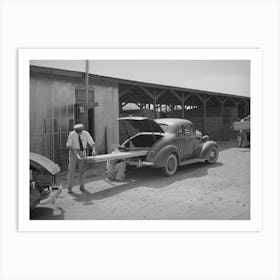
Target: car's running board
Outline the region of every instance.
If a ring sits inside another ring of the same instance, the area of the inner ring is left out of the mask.
[[[205,162],[205,159],[201,158],[194,158],[196,159],[191,159],[185,160],[180,162],[180,166],[186,165],[194,163],[203,162]]]
[[[126,161],[129,165],[133,165],[139,167],[148,166],[152,166],[155,164],[151,162],[141,161],[140,159],[137,161],[133,160],[135,161],[126,160]]]

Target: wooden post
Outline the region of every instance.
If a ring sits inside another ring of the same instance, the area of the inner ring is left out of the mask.
[[[203,100],[203,132],[205,135],[206,131],[206,102],[207,101]]]
[[[195,94],[201,101],[203,105],[203,132],[205,135],[206,131],[206,105],[209,100],[212,96],[208,96],[203,98],[204,97],[199,96],[201,95],[197,93],[198,94]]]
[[[85,116],[84,120],[85,122],[85,128],[86,126],[87,130],[89,130],[88,123],[89,123],[88,118],[88,91],[89,75],[89,62],[87,59],[85,62],[85,108],[84,112]]]
[[[249,114],[249,104],[247,100],[245,100],[245,116],[248,116]]]
[[[224,121],[224,102],[221,102],[221,113],[222,125]]]
[[[209,96],[207,97],[203,100],[204,114],[204,133],[206,133],[206,118],[207,116],[206,111],[206,107],[207,103],[212,97],[213,96]]]
[[[156,119],[157,117],[157,113],[156,106],[157,96],[156,98],[156,93],[154,93],[154,113]]]
[[[221,113],[222,129],[222,138],[223,140],[224,132],[224,105],[225,103],[228,99],[228,97],[224,98],[219,98],[217,95],[216,98],[219,102],[221,105]]]
[[[231,97],[231,99],[233,102],[236,108],[237,112],[237,116],[239,117],[238,112],[238,105],[239,107],[240,100],[234,99],[236,98]]]
[[[185,91],[183,96],[184,108],[184,112],[185,110],[185,106],[186,102],[192,95],[192,93],[185,94]],[[185,118],[185,113],[184,116]]]
[[[185,112],[184,108],[185,100],[185,95],[183,91],[182,96],[182,119],[186,118],[185,117],[185,115],[184,117],[185,113],[184,110]]]

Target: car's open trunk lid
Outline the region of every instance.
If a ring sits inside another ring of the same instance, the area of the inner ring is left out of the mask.
[[[143,117],[121,117],[123,118],[119,118],[116,120],[120,121],[120,126],[121,142],[123,142],[128,139],[137,134],[148,132],[155,133],[164,133],[163,129],[157,124],[154,120]]]

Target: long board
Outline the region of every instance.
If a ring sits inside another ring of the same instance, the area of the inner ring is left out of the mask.
[[[136,150],[134,151],[122,152],[118,152],[107,154],[91,156],[86,157],[85,159],[86,161],[99,162],[103,162],[108,160],[123,159],[136,157],[145,156],[148,154],[148,151],[144,150]]]

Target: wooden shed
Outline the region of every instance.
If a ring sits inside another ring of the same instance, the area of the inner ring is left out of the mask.
[[[67,157],[68,153],[65,146],[69,132],[73,130],[74,123],[83,123],[94,139],[96,143],[96,149],[99,154],[110,152],[111,147],[115,144],[119,143],[119,129],[118,122],[114,120],[119,117],[119,102],[118,83],[113,80],[100,79],[91,75],[89,81],[88,99],[86,103],[84,73],[42,67],[30,66],[30,151],[38,153],[46,156],[62,166],[65,170],[68,161]]]

